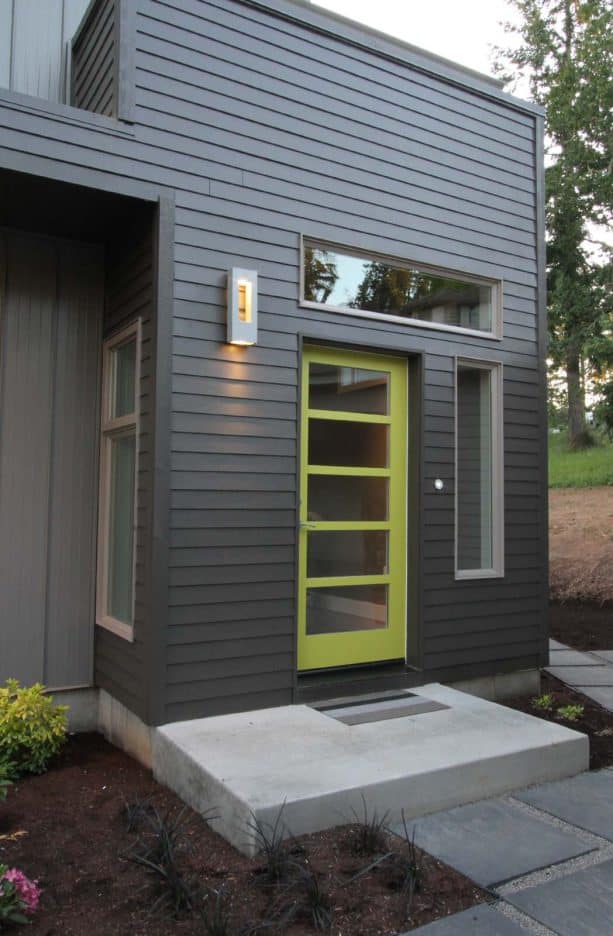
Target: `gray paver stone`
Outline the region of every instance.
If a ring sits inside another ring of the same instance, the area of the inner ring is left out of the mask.
[[[549,667],[553,668],[562,667],[602,666],[604,661],[592,655],[573,650],[550,650]]]
[[[602,686],[613,687],[613,667],[605,665],[587,666],[557,666],[553,665],[546,668],[549,673],[565,682],[565,683],[574,687],[585,686]]]
[[[557,649],[558,650],[567,650],[572,649],[568,645],[562,644],[564,643],[559,642],[552,638],[549,638],[549,646],[551,650]]]
[[[425,936],[523,936],[527,933],[524,929],[487,904],[481,904],[474,907],[418,928],[405,936],[412,936],[412,933],[419,933]]]
[[[425,817],[415,822],[415,841],[418,846],[460,871],[484,887],[488,887],[588,852],[592,849],[576,836],[559,830],[546,822],[526,814],[520,807],[501,799],[496,799],[462,806]]]
[[[576,686],[575,688],[609,711],[613,712],[613,686],[607,687]]]
[[[518,799],[545,811],[567,822],[613,841],[613,770],[602,770],[582,774],[570,779],[543,784],[514,795]]]
[[[561,878],[505,895],[506,900],[561,936],[604,936],[613,932],[613,859],[590,867]]]

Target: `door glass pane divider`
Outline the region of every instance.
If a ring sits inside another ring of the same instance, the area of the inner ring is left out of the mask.
[[[350,477],[380,477],[387,478],[391,477],[391,469],[378,467],[368,468],[369,467],[341,466],[315,465],[307,464],[305,467],[308,474],[315,475],[336,475]]]
[[[307,523],[306,532],[325,532],[330,531],[334,532],[338,531],[342,532],[361,531],[380,531],[385,532],[391,530],[392,522],[383,520],[379,521],[319,521],[304,519],[300,522]]]
[[[319,588],[343,586],[382,585],[391,584],[391,574],[358,575],[306,578],[306,588]]]
[[[307,409],[306,414],[309,419],[317,419],[333,421],[359,422],[388,425],[391,425],[392,419],[391,415],[385,415],[369,414],[358,412],[347,411],[325,410]]]

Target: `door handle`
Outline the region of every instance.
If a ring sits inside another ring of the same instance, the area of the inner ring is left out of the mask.
[[[318,524],[310,522],[306,521],[299,521],[298,524],[298,528],[301,529],[316,529]]]

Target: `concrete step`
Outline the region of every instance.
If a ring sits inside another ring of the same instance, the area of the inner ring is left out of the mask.
[[[251,825],[254,817],[273,826],[282,808],[286,834],[300,835],[347,823],[363,809],[362,796],[370,813],[389,813],[390,826],[399,820],[402,809],[409,819],[546,781],[575,775],[588,768],[589,742],[586,735],[435,683],[411,689],[410,696],[435,705],[411,706],[411,714],[387,718],[384,700],[381,720],[372,720],[349,724],[308,706],[296,705],[169,724],[153,731],[153,774],[199,812],[213,811],[218,817],[210,824],[243,853],[255,854],[258,839]]]

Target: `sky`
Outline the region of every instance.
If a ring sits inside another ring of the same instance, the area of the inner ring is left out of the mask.
[[[359,21],[403,40],[483,73],[492,74],[489,45],[508,45],[508,39],[498,22],[513,19],[513,10],[506,0],[367,0],[319,0],[318,5],[355,20]]]

